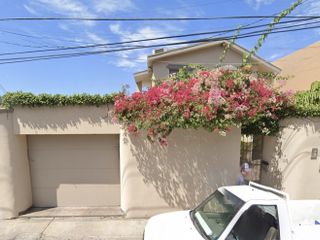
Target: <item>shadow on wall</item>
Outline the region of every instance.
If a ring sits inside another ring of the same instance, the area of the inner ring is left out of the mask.
[[[67,129],[71,127],[76,127],[83,123],[85,123],[93,127],[101,127],[105,124],[115,125],[112,121],[113,113],[113,106],[109,105],[97,107],[93,106],[76,106],[54,107],[36,107],[32,108],[26,107],[20,107],[15,109],[14,115],[17,120],[18,128],[23,128],[39,130],[44,129],[55,129],[55,130],[59,129],[63,130]]]
[[[281,140],[277,137],[271,137],[267,136],[269,137],[264,137],[264,154],[263,158],[268,160],[268,166],[264,165],[262,167],[262,173],[261,180],[262,184],[264,184],[280,190],[282,190],[282,177],[283,179],[281,168],[280,170],[279,163],[280,159],[283,159],[283,153],[281,147]],[[265,156],[266,153],[269,156]]]
[[[263,168],[264,172],[263,183],[281,190],[286,190],[284,185],[285,185],[293,178],[301,177],[296,175],[299,171],[307,180],[309,170],[307,170],[308,162],[305,160],[310,158],[312,146],[319,145],[318,141],[320,136],[320,119],[312,118],[309,119],[305,118],[300,119],[286,119],[281,123],[282,129],[278,135],[274,137],[265,137],[264,146],[264,159],[269,161],[269,166]]]
[[[165,200],[170,207],[177,207],[185,209],[195,207],[219,186],[233,183],[236,177],[234,172],[238,169],[240,149],[240,142],[234,143],[234,137],[227,136],[223,137],[216,134],[207,132],[204,130],[186,130],[178,129],[173,131],[169,138],[169,146],[163,147],[156,143],[150,143],[145,136],[130,136],[131,145],[130,150],[137,163],[138,170],[143,177],[143,181],[147,184],[152,184],[161,198]]]

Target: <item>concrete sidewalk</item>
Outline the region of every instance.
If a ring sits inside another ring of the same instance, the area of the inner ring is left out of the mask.
[[[5,240],[80,240],[141,240],[142,238],[144,227],[146,223],[147,219],[134,219],[112,218],[84,217],[72,217],[68,218],[20,218],[12,220],[0,220],[0,239]]]

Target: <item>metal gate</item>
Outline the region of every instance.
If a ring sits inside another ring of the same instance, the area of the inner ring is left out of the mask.
[[[262,154],[263,138],[262,136],[246,135],[242,135],[241,138],[241,148],[240,161],[240,165],[245,162],[249,163],[249,164],[252,169],[251,180],[256,182],[260,182],[261,178],[261,170]]]

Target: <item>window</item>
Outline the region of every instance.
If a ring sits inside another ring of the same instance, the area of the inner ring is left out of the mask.
[[[280,236],[278,220],[277,208],[276,206],[258,205],[254,205],[244,212],[235,225],[226,239],[227,240],[279,240]]]
[[[167,67],[169,70],[169,75],[178,73],[181,68],[186,67],[188,68],[186,69],[190,72],[191,72],[195,69],[191,67],[187,67],[187,65],[177,64],[168,64]]]
[[[186,65],[176,64],[168,64],[167,67],[169,70],[169,75],[173,74],[178,73],[181,68],[185,66]]]
[[[221,191],[217,190],[195,209],[191,212],[191,217],[198,230],[209,239],[217,239],[221,234],[240,208],[243,206],[244,202],[240,199],[230,193],[226,191]]]

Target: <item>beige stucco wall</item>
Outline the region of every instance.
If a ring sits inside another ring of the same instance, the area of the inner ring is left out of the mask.
[[[130,136],[121,131],[120,138],[120,160],[121,182],[121,207],[127,213],[127,217],[141,217],[150,216],[156,213],[177,209],[184,209],[191,208],[195,206],[219,186],[227,184],[234,184],[239,167],[240,151],[240,130],[235,128],[225,137],[221,136],[215,133],[210,133],[204,130],[187,130],[175,129],[169,137],[169,147],[162,147],[157,143],[152,144],[147,140],[143,134],[138,136]]]
[[[15,134],[85,134],[119,134],[119,126],[112,121],[113,113],[113,105],[99,106],[101,107],[89,106],[77,106],[55,107],[36,107],[32,108],[26,107],[16,107],[13,113],[14,130]]]
[[[4,110],[0,110],[0,219],[17,217],[18,213],[25,210],[31,206],[32,201],[29,166],[27,154],[27,145],[25,136],[14,135],[13,130],[13,113]]]
[[[183,65],[192,64],[200,64],[209,68],[215,68],[219,63],[219,59],[222,55],[225,48],[220,45],[218,46],[201,49],[186,53],[178,54],[177,55],[164,58],[154,61],[152,66],[153,72],[155,79],[164,79],[168,77],[169,73],[168,64],[179,64]],[[224,60],[224,64],[237,66],[241,65],[242,61],[243,55],[231,49],[228,52]],[[258,70],[264,71],[268,71],[266,68],[265,70],[261,64],[256,66]],[[256,63],[253,63],[255,67]]]
[[[320,199],[320,190],[319,186],[320,178],[320,160],[319,156],[316,160],[311,160],[311,154],[312,148],[318,148],[319,153],[320,155],[320,118],[304,118],[302,119],[287,119],[281,122],[282,130],[276,137],[265,137],[264,140],[263,159],[269,162],[270,166],[262,171],[262,183],[268,185],[284,190],[290,194],[291,198],[296,199],[304,199],[313,198]]]
[[[73,107],[51,108],[47,107],[35,108],[16,108],[13,113],[0,112],[0,218],[6,218],[15,217],[20,212],[31,206],[32,200],[30,173],[27,151],[27,144],[26,135],[48,135],[101,134],[120,134],[120,183],[121,207],[128,217],[142,217],[169,210],[190,208],[195,206],[220,185],[233,184],[238,173],[240,153],[240,129],[235,128],[225,137],[202,130],[188,130],[176,129],[169,137],[169,147],[164,147],[148,142],[143,134],[137,137],[127,135],[111,122],[111,108],[109,108],[110,114],[106,114],[107,107]]]

